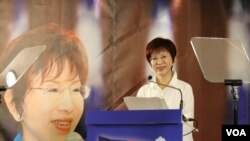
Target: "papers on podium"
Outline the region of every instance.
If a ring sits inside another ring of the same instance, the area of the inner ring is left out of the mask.
[[[124,101],[126,106],[127,106],[128,110],[147,110],[164,109],[168,109],[168,107],[164,99],[157,97],[137,97],[127,96],[129,97],[124,97]]]

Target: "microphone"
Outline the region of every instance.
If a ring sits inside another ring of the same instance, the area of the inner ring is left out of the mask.
[[[72,132],[68,134],[65,141],[84,141],[84,140],[79,133],[75,132]]]
[[[148,79],[149,81],[156,84],[164,86],[175,89],[179,91],[181,97],[180,104],[180,108],[182,111],[183,107],[183,95],[181,89],[174,87],[174,86],[162,84],[154,81],[152,81],[152,76],[150,75],[149,74]],[[190,121],[197,121],[193,118],[188,118],[184,115],[182,113],[182,120],[186,123]],[[193,129],[194,127],[194,131],[198,132],[198,129],[197,128],[192,126]],[[190,126],[192,125],[187,124]]]
[[[188,118],[183,115],[182,114],[182,118],[184,122],[193,121],[194,121],[196,120],[192,118]]]
[[[168,87],[174,89],[178,90],[180,94],[181,98],[180,103],[180,108],[182,111],[183,107],[183,96],[182,91],[178,88],[168,85],[163,84],[156,82],[152,81],[152,76],[150,75],[149,74],[148,79],[149,81],[156,84]]]

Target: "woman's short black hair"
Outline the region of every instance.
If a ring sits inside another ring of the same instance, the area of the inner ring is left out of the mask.
[[[173,61],[173,63],[175,58],[177,51],[176,53],[176,48],[174,43],[171,40],[158,37],[156,38],[155,38],[148,43],[146,49],[146,58],[149,63],[150,63],[151,55],[152,53],[156,51],[156,52],[162,50],[167,50],[170,54]]]

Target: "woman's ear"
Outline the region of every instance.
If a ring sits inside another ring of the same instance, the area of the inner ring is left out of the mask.
[[[171,70],[174,71],[176,71],[175,64],[175,62],[173,62],[171,66]]]
[[[12,101],[13,97],[13,95],[12,90],[8,89],[4,94],[4,99],[8,109],[11,114],[16,121],[20,122],[22,120],[21,115],[17,110],[16,107],[15,103]]]

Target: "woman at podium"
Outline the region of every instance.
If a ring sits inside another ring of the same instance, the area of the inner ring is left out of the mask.
[[[146,59],[149,64],[153,70],[155,74],[154,76],[149,76],[149,83],[141,87],[137,93],[137,97],[159,97],[165,100],[166,104],[169,109],[181,109],[184,116],[188,118],[194,118],[194,100],[193,91],[191,85],[179,79],[178,78],[177,73],[172,70],[175,64],[175,59],[177,51],[175,45],[171,40],[158,37],[149,42],[146,47]],[[183,141],[193,141],[192,130],[192,122],[188,123],[184,122],[183,125]],[[191,134],[185,134],[189,132]],[[186,124],[190,124],[189,126]]]
[[[6,54],[1,57],[1,62],[11,61],[10,57],[17,54],[24,49],[28,49],[37,46],[46,46],[43,52],[38,56],[34,58],[30,58],[30,56],[24,56],[21,66],[31,59],[36,59],[30,67],[21,72],[22,76],[18,76],[13,85],[8,88],[4,95],[5,102],[9,111],[13,117],[21,126],[21,130],[14,139],[14,141],[52,141],[83,140],[79,134],[74,131],[82,115],[84,107],[84,99],[88,97],[89,90],[86,84],[88,73],[88,61],[86,52],[84,47],[80,40],[72,31],[68,31],[57,25],[53,24],[32,29],[23,34],[11,42],[6,50]],[[19,61],[13,57],[11,58],[15,61]],[[17,72],[20,70],[11,70]],[[35,52],[30,52],[31,54]]]

